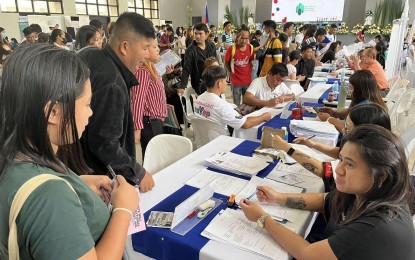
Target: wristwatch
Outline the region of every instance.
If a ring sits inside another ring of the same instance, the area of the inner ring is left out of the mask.
[[[265,225],[265,221],[267,217],[270,217],[270,214],[267,213],[263,215],[257,220],[257,224],[259,228],[264,229]]]

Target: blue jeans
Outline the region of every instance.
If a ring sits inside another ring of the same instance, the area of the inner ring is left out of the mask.
[[[238,106],[241,102],[241,98],[245,93],[249,86],[231,86],[231,88],[233,96],[233,100],[234,104]]]

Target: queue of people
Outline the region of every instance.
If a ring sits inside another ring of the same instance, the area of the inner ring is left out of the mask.
[[[66,259],[121,259],[124,250],[128,226],[140,199],[134,185],[142,192],[150,192],[156,184],[150,172],[137,162],[135,145],[140,143],[144,157],[147,144],[154,136],[164,133],[163,122],[167,116],[167,103],[174,104],[177,112],[182,111],[180,98],[189,81],[198,96],[194,103],[195,116],[218,124],[229,130],[254,127],[271,119],[271,114],[267,112],[255,117],[241,115],[232,104],[221,97],[227,89],[229,75],[234,105],[247,105],[255,108],[270,107],[296,99],[295,93],[283,83],[286,79],[297,80],[305,89],[318,61],[334,60],[341,45],[335,38],[336,25],[328,30],[303,25],[303,37],[293,37],[293,24],[287,23],[281,35],[276,29],[276,23],[271,20],[263,21],[264,43],[260,43],[261,32],[256,32],[253,40],[245,25],[233,33],[231,22],[225,22],[223,36],[216,35],[216,29],[200,22],[190,29],[178,28],[175,35],[172,27],[165,26],[156,31],[151,21],[136,13],[127,12],[120,15],[116,22],[112,23],[107,42],[103,45],[104,31],[101,23],[94,21],[78,29],[73,49],[67,46],[67,32],[53,27],[49,35],[33,24],[22,31],[26,39],[17,47],[3,37],[4,28],[0,28],[1,37],[0,59],[4,65],[0,91],[0,213],[0,259],[8,259],[11,252],[23,259],[61,258]],[[381,92],[387,89],[383,70],[377,62],[375,49],[366,48],[360,57],[350,57],[356,71],[350,78],[351,106],[343,110],[321,109],[318,118],[333,124],[344,135],[340,147],[330,147],[305,138],[297,138],[295,142],[314,148],[341,161],[335,170],[337,177],[332,179],[325,193],[307,194],[285,194],[264,186],[257,186],[259,200],[292,208],[324,213],[327,224],[323,240],[311,244],[275,221],[260,206],[246,199],[240,200],[240,206],[248,219],[263,228],[294,258],[341,259],[415,259],[415,235],[411,218],[414,213],[414,192],[402,143],[391,131],[391,124]],[[58,177],[56,181],[48,181],[32,192],[16,220],[18,237],[9,237],[9,214],[14,196],[26,181],[45,173]],[[286,152],[305,168],[319,177],[325,178],[323,163],[294,148],[276,135],[272,146]],[[172,48],[174,41],[178,43],[182,64],[166,66],[166,74],[160,76],[154,64],[160,60],[161,52]],[[218,51],[223,53],[224,67],[217,58]],[[108,177],[114,171],[118,177],[112,180]],[[255,78],[254,68],[260,74]],[[179,77],[177,84],[170,83]]]

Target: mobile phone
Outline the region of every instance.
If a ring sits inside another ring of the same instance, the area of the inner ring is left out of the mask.
[[[318,107],[313,107],[314,111],[317,113],[319,113],[319,109],[321,108]]]

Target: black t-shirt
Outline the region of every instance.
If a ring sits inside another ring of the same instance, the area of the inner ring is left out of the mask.
[[[329,61],[330,62],[334,60],[335,60],[335,53],[333,51],[329,50],[328,51],[327,50],[320,61],[323,63],[325,63]]]
[[[351,259],[355,260],[364,259],[388,260],[393,259],[415,259],[415,230],[410,214],[398,216],[394,219],[388,222],[385,219],[388,213],[388,209],[384,209],[368,214],[352,222],[331,231],[328,238],[328,242],[333,252],[339,260],[347,260]],[[331,192],[326,197],[325,210],[326,220],[330,215],[330,210]],[[332,221],[329,221],[328,229],[333,228]]]
[[[297,72],[297,76],[299,75],[303,75],[306,77],[305,80],[300,82],[301,86],[305,87],[304,86],[305,84],[307,79],[313,76],[315,65],[315,61],[312,59],[305,61],[302,59],[300,59],[300,60],[296,66]]]

